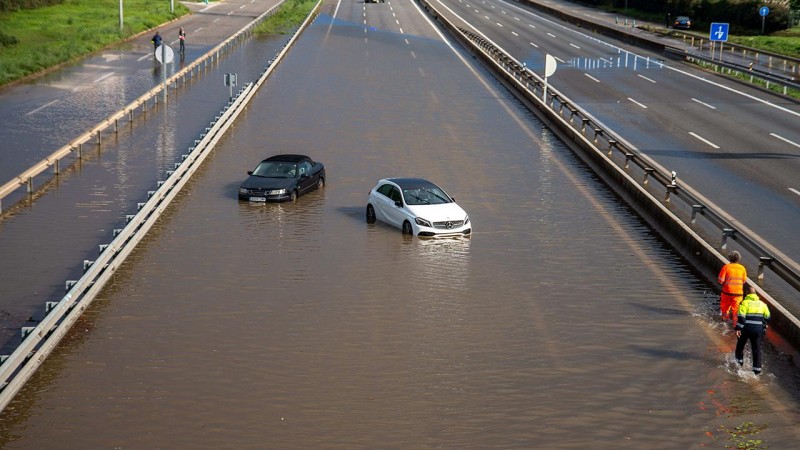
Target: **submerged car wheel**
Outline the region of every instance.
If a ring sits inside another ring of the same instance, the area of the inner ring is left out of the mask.
[[[289,201],[294,202],[296,201],[298,197],[298,193],[297,190],[293,190],[290,195],[290,197]]]
[[[402,233],[406,235],[413,235],[413,230],[411,225],[409,221],[405,221],[403,224],[402,229]]]
[[[375,223],[376,219],[375,211],[374,210],[373,205],[369,204],[366,209],[366,222],[369,224]]]

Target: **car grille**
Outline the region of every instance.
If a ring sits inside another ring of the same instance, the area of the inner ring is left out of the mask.
[[[249,189],[248,191],[248,195],[253,196],[258,196],[262,197],[267,196],[268,190],[260,189]]]
[[[463,220],[456,221],[450,221],[434,222],[433,224],[434,228],[439,229],[447,230],[452,229],[456,229],[461,227],[465,224]]]

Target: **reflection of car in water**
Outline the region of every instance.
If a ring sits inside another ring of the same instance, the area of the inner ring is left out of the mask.
[[[686,16],[677,16],[673,24],[673,28],[676,29],[690,29],[691,27],[691,23],[692,23],[690,18]]]
[[[390,178],[380,180],[369,193],[366,214],[366,223],[373,223],[378,220],[400,228],[404,234],[420,236],[443,236],[470,235],[472,230],[468,215],[446,192],[432,182],[418,178]]]
[[[322,163],[313,161],[309,156],[285,154],[273,156],[264,160],[252,171],[248,171],[249,177],[241,184],[238,194],[240,199],[255,202],[278,201],[294,201],[301,195],[324,187],[325,179],[325,169]]]

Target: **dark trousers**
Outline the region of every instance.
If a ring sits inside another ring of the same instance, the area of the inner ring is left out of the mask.
[[[754,371],[760,372],[762,365],[762,354],[761,349],[764,332],[760,330],[756,332],[745,330],[741,331],[741,336],[738,338],[735,351],[735,358],[739,361],[743,360],[744,349],[748,340],[750,341],[752,354],[753,354],[753,367]]]

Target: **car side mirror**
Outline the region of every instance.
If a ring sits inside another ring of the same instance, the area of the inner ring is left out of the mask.
[[[299,178],[300,178],[301,180],[306,179],[310,177],[308,175],[304,173],[305,174],[301,174]]]
[[[253,171],[247,171],[248,176],[249,175],[252,175],[253,173]]]
[[[402,202],[400,201],[395,201],[395,205],[398,207],[402,208]]]

